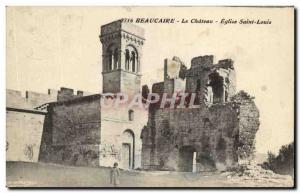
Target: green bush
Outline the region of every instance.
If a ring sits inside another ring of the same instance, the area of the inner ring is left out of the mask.
[[[266,169],[269,169],[276,173],[281,174],[288,175],[286,174],[294,176],[294,142],[293,142],[290,144],[282,146],[280,150],[279,149],[279,153],[277,156],[273,153],[272,152],[268,152],[268,157],[267,161],[263,163],[262,167]]]

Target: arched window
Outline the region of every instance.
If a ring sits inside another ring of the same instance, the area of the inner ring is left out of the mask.
[[[129,50],[127,48],[125,51],[125,69],[128,70],[129,70],[129,66],[130,58]]]
[[[117,53],[118,48],[115,44],[111,44],[107,47],[106,54],[106,58],[107,56],[106,63],[106,70],[110,71],[111,70],[115,69],[116,67],[117,62],[118,64],[118,51]]]
[[[125,56],[125,69],[133,72],[138,72],[139,70],[138,58],[138,54],[137,50],[134,46],[130,45],[128,45],[127,47],[126,45]]]
[[[129,110],[128,113],[128,115],[129,121],[133,121],[134,119],[134,111],[133,110]]]
[[[117,47],[114,51],[114,69],[117,69],[118,63],[118,49]]]
[[[108,70],[112,70],[113,60],[113,55],[111,50],[108,50],[108,59],[109,61],[108,66]]]
[[[135,56],[136,58],[135,53],[133,50],[131,53],[132,70],[134,73],[136,69],[136,65],[135,67],[136,63],[136,61],[135,63],[136,59]]]

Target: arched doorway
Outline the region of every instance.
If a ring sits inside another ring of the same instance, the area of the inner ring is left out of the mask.
[[[134,168],[135,146],[135,140],[134,133],[132,130],[128,129],[122,133],[122,142],[121,159],[121,168],[128,170]]]
[[[179,156],[178,165],[179,171],[184,172],[195,172],[196,170],[196,151],[194,147],[190,146],[184,146],[179,149]]]

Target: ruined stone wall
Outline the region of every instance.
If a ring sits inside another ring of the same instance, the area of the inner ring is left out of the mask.
[[[43,129],[43,125],[45,116],[45,113],[37,111],[23,110],[12,108],[7,108],[6,113],[6,161],[16,161],[37,162],[38,158],[40,149],[41,138]]]
[[[152,91],[152,93],[156,93],[160,95],[158,96],[162,96],[164,92],[164,82],[161,82],[153,84],[151,89]]]
[[[209,107],[203,105],[199,108],[191,109],[152,109],[149,113],[148,125],[143,129],[143,150],[142,161],[144,169],[165,170],[170,170],[183,171],[185,166],[183,162],[188,162],[183,158],[185,149],[191,148],[193,152],[197,152],[196,161],[196,171],[219,170],[223,170],[236,165],[242,162],[252,160],[253,152],[255,145],[255,135],[259,126],[259,115],[258,110],[252,100],[243,99],[241,103],[236,101],[223,104],[215,104]]]
[[[166,93],[169,99],[170,98],[171,98],[174,92],[174,85],[175,87],[174,83],[174,79],[166,79],[164,82],[164,92],[162,93]]]
[[[260,123],[259,118],[259,111],[257,107],[254,102],[253,97],[252,97],[245,92],[241,91],[234,96],[233,96],[231,100],[235,103],[237,114],[238,112],[238,117],[239,123],[238,121],[239,135],[239,142],[237,152],[240,164],[247,164],[253,160],[255,151],[255,136],[257,131],[258,131]]]
[[[180,158],[179,154],[180,149],[189,146],[195,149],[197,153],[198,164],[197,168],[201,171],[215,167],[219,169],[227,165],[231,165],[237,159],[233,147],[234,141],[237,134],[237,117],[230,104],[225,105],[217,105],[210,108],[184,109],[158,109],[153,111],[150,116],[149,119],[148,131],[144,131],[146,136],[143,139],[143,157],[145,161],[142,166],[146,169],[158,169],[175,170],[180,171],[179,165]],[[223,149],[217,150],[218,143],[222,140],[224,140],[226,144]],[[208,161],[203,159],[211,159],[215,162],[208,168]],[[217,151],[221,151],[226,154],[226,158],[220,157],[221,152]],[[150,163],[145,160],[151,160]],[[154,150],[150,151],[152,147]]]
[[[40,161],[74,165],[86,165],[95,166],[99,165],[99,154],[101,134],[101,120],[100,99],[100,95],[92,95],[67,101],[52,103],[48,108],[48,119],[44,130],[41,151]]]
[[[211,82],[210,75],[215,74],[222,79],[222,89],[224,89],[224,102],[229,101],[231,97],[235,94],[236,90],[236,84],[235,73],[233,65],[233,61],[229,59],[224,60],[220,60],[217,64],[213,64],[213,56],[198,56],[200,57],[193,58],[191,62],[191,68],[187,70],[185,75],[186,77],[186,92],[191,93],[198,93],[198,97],[200,102],[207,103],[212,103],[209,101],[209,97],[212,93],[210,86]]]
[[[149,111],[149,117],[147,126],[142,131],[143,146],[142,163],[144,169],[174,170],[179,171],[186,171],[191,169],[188,165],[193,164],[194,157],[196,161],[196,170],[201,171],[218,169],[221,170],[236,165],[241,160],[250,160],[253,153],[255,139],[255,135],[259,125],[259,114],[253,100],[246,94],[241,94],[235,95],[236,80],[232,59],[221,60],[215,65],[212,54],[193,58],[191,62],[191,66],[189,70],[178,57],[173,57],[172,61],[166,58],[164,66],[164,82],[153,85],[152,92],[162,94],[162,90],[170,96],[179,91],[184,91],[187,93],[195,93],[197,97],[195,103],[201,106],[194,109],[189,108],[185,109],[161,109],[156,105],[152,105]]]
[[[164,93],[165,93],[169,94],[166,96],[170,97],[175,93],[184,92],[186,83],[184,78],[179,76],[182,70],[182,67],[185,67],[183,63],[178,57],[175,56],[171,59],[165,59],[164,62]],[[155,89],[152,91],[155,92]]]
[[[169,79],[171,79],[178,78],[180,70],[181,64],[179,61],[173,60],[177,58],[175,57],[173,57],[173,59],[165,59],[164,62],[164,80]]]

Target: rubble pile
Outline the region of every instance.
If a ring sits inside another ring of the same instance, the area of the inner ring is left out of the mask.
[[[270,184],[277,185],[289,186],[293,186],[293,179],[291,176],[287,175],[283,175],[277,174],[270,170],[263,169],[261,166],[255,165],[242,165],[238,167],[230,169],[226,172],[225,172],[220,175],[226,176],[226,177],[229,181],[230,182],[246,182],[250,187],[252,182],[254,186],[255,185],[259,185],[263,184],[266,186],[270,186]]]

